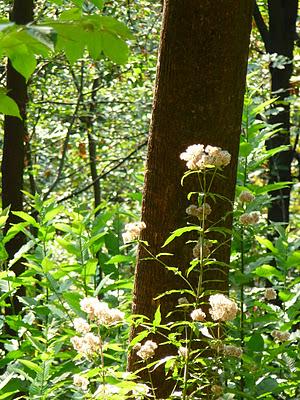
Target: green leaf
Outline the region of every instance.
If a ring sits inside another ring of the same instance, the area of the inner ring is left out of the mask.
[[[26,213],[22,211],[12,211],[12,215],[13,214],[17,216],[23,220],[27,222],[33,226],[36,227],[40,226],[39,225],[35,219],[33,217]]]
[[[150,334],[150,331],[146,330],[145,330],[141,332],[131,340],[130,345],[132,347],[136,344],[141,341],[145,338]]]
[[[202,228],[198,226],[186,226],[188,227],[179,228],[173,232],[172,233],[166,240],[162,247],[164,247],[168,245],[170,243],[177,237],[179,237],[183,235],[184,233],[192,231],[198,231],[198,232],[202,230]]]
[[[159,326],[161,322],[161,316],[160,307],[159,305],[155,313],[154,318],[152,325],[155,327]]]
[[[53,51],[54,51],[54,46],[56,42],[57,38],[57,35],[55,31],[51,27],[31,25],[25,28],[28,34],[41,43]]]
[[[118,64],[124,64],[127,62],[129,53],[128,47],[126,43],[121,39],[115,35],[109,32],[103,32],[102,35],[102,45],[104,54],[114,62]]]
[[[247,343],[247,348],[251,351],[263,351],[264,347],[264,341],[262,335],[257,332],[253,334],[250,339]]]
[[[255,274],[260,277],[266,278],[270,281],[272,282],[272,279],[270,278],[274,277],[278,278],[278,280],[282,281],[284,280],[284,276],[279,270],[274,267],[273,266],[264,264],[264,265],[261,266],[256,268],[253,272]]]
[[[263,237],[262,237],[255,235],[256,240],[262,245],[264,246],[272,252],[272,253],[277,254],[278,254],[278,249],[275,248],[271,241]]]
[[[29,51],[28,47],[24,45],[20,45],[15,48],[11,49],[8,50],[8,56],[13,66],[26,80],[27,81],[34,71],[36,67],[37,62],[36,61],[35,54],[30,51]]]
[[[278,383],[277,382],[274,378],[269,377],[260,381],[256,386],[259,395],[266,394],[266,393],[273,394],[274,394],[275,389],[278,387]]]
[[[78,316],[85,317],[85,313],[81,310],[80,303],[81,297],[79,293],[73,292],[63,292],[63,297],[68,304],[71,308]]]
[[[11,98],[8,96],[4,94],[0,93],[0,113],[3,113],[1,114],[12,116],[22,119],[21,117],[17,103]]]
[[[34,363],[31,361],[23,359],[20,359],[17,361],[21,363],[30,369],[31,370],[35,371],[37,373],[41,373],[43,372],[42,368],[38,365]]]
[[[255,187],[254,189],[256,194],[263,194],[268,193],[272,191],[279,190],[287,187],[294,183],[293,182],[289,182],[287,181],[285,182],[279,182],[262,186],[263,187]]]
[[[247,143],[248,142],[244,142],[240,144],[240,147],[239,154],[241,157],[245,157],[249,156],[250,152],[251,154],[252,148],[251,144]]]
[[[90,0],[92,4],[93,3],[99,10],[103,10],[102,9],[104,5],[104,0]]]

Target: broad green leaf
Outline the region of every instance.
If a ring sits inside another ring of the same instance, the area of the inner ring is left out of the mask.
[[[19,109],[17,104],[13,99],[8,96],[4,94],[0,93],[0,113],[6,115],[17,117],[21,119],[22,119],[20,114]]]
[[[83,0],[71,0],[76,6],[81,8],[83,4]]]
[[[252,351],[263,351],[264,347],[264,340],[261,334],[257,332],[253,334],[250,339],[247,343],[247,348]]]
[[[102,45],[104,54],[114,62],[118,64],[123,64],[127,62],[129,53],[128,47],[126,43],[121,39],[115,35],[109,32],[103,32],[102,35]]]
[[[99,10],[103,10],[102,9],[104,5],[104,0],[90,0],[92,4],[93,3]]]
[[[245,157],[249,156],[250,152],[251,154],[252,148],[251,144],[247,143],[248,142],[244,142],[240,144],[240,147],[239,154],[241,157]]]
[[[275,248],[271,241],[263,237],[258,236],[256,235],[255,237],[258,242],[262,245],[266,247],[268,249],[273,253],[276,254],[278,253],[278,249]]]
[[[17,46],[16,48],[8,50],[8,56],[14,68],[28,81],[28,80],[34,71],[36,67],[37,62],[36,61],[35,54],[28,50],[28,48],[24,45],[20,45],[22,46]]]
[[[99,32],[89,32],[89,33],[85,35],[86,39],[86,43],[90,56],[95,60],[97,60],[101,58],[101,54],[103,47],[102,38],[102,34]]]
[[[29,25],[31,26],[26,27],[26,32],[30,35],[35,39],[53,51],[54,51],[54,46],[56,42],[57,38],[57,35],[55,31],[51,27],[43,26]]]
[[[102,30],[109,31],[114,33],[118,36],[123,39],[130,39],[134,38],[127,26],[123,23],[110,16],[101,16],[103,17],[98,18],[100,22]]]
[[[284,280],[284,276],[279,270],[274,267],[266,264],[256,268],[256,269],[252,272],[258,276],[266,278],[272,282],[272,279],[270,278],[274,277],[278,278],[278,280],[282,281]]]

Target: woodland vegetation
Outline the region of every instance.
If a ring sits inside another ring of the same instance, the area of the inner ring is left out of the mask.
[[[238,3],[233,0],[163,0],[4,0],[0,5],[0,99],[2,206],[0,218],[0,400],[95,399],[109,400],[144,399],[224,400],[245,399],[300,399],[300,277],[300,221],[299,74],[300,70],[298,0],[245,0]]]

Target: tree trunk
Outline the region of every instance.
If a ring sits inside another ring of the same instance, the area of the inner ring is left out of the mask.
[[[226,180],[219,180],[213,190],[233,201],[234,197],[245,80],[253,1],[249,0],[238,2],[231,0],[208,1],[180,0],[165,0],[163,22],[151,127],[150,132],[142,211],[142,219],[146,224],[142,239],[148,241],[153,254],[160,253],[162,245],[171,231],[186,224],[187,193],[195,189],[190,179],[183,189],[179,183],[186,168],[184,162],[180,161],[179,156],[188,146],[197,143],[219,146],[231,153],[232,157],[231,165],[225,169]],[[140,246],[137,262],[133,303],[133,314],[144,314],[151,319],[158,305],[154,298],[167,290],[183,287],[180,279],[163,268],[154,261],[143,260],[148,254]],[[191,260],[191,249],[181,240],[166,249],[175,254],[168,263],[186,268]],[[166,381],[162,370],[158,368],[153,372],[152,377],[158,398],[165,398],[169,393],[171,381]],[[212,204],[213,211],[212,224],[233,209],[227,200]],[[179,296],[166,296],[161,302],[161,309],[164,320],[167,313],[174,310]],[[227,277],[215,271],[207,279],[221,280],[214,284],[214,289],[227,291]],[[230,245],[220,247],[217,257],[220,261],[229,262]],[[129,370],[141,368],[134,351],[129,356]],[[173,350],[166,346],[159,346],[156,358],[163,358]],[[232,219],[227,217],[223,226],[231,227]],[[140,328],[133,328],[131,334],[133,338]],[[140,374],[147,380],[147,375]],[[158,336],[154,338],[159,343]]]
[[[280,124],[280,132],[272,136],[266,143],[267,150],[283,145],[290,145],[290,105],[284,102],[289,95],[290,79],[292,75],[293,67],[292,61],[296,29],[296,25],[298,4],[298,0],[268,0],[269,28],[268,28],[261,15],[257,4],[255,7],[254,17],[265,46],[266,52],[271,54],[275,53],[287,57],[290,63],[285,65],[284,69],[273,68],[272,62],[270,66],[271,80],[271,90],[274,97],[278,98],[277,103],[282,109],[277,115],[271,115],[268,121],[272,124]],[[269,183],[291,181],[291,165],[294,154],[292,149],[275,154],[269,161]],[[268,210],[268,221],[287,223],[289,222],[290,187],[284,189],[271,192],[272,200],[271,204]]]
[[[278,98],[278,105],[284,109],[276,115],[272,115],[268,121],[272,124],[280,124],[281,131],[269,139],[266,143],[267,150],[283,145],[290,145],[290,105],[283,102],[289,95],[290,79],[292,75],[293,66],[292,61],[296,27],[298,0],[292,0],[288,1],[280,0],[268,0],[269,20],[269,32],[270,54],[275,53],[286,57],[291,61],[282,69],[274,68],[270,65],[271,81],[271,88],[273,96]],[[291,181],[291,165],[293,157],[293,152],[291,148],[290,149],[279,153],[270,158],[269,165],[270,170],[269,175],[269,183]],[[272,202],[268,212],[268,217],[269,221],[289,223],[290,186],[281,190],[271,192]]]
[[[5,116],[4,125],[4,138],[2,164],[2,208],[10,207],[10,211],[19,211],[23,209],[23,197],[22,193],[23,185],[24,155],[24,141],[26,134],[26,124],[25,120],[26,114],[26,104],[28,100],[27,91],[27,85],[24,77],[19,74],[13,67],[8,59],[7,70],[7,85],[8,95],[15,100],[19,107],[23,120],[9,116]],[[15,0],[11,14],[9,18],[17,24],[25,24],[33,21],[33,0]],[[18,234],[6,246],[9,256],[11,260],[24,242],[24,238],[23,234]],[[15,295],[13,299],[12,309],[8,312],[18,313],[22,307],[17,298],[25,292],[20,288]],[[19,219],[10,212],[6,227],[6,231],[14,223],[20,222]],[[21,261],[14,264],[13,270],[18,277],[24,270],[24,267]]]

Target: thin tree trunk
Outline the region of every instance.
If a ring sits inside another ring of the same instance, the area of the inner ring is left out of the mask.
[[[151,252],[157,254],[171,231],[186,224],[187,193],[195,189],[190,180],[183,190],[180,184],[180,180],[185,170],[185,165],[178,157],[189,145],[198,143],[219,146],[229,151],[232,156],[232,164],[225,169],[226,179],[218,181],[213,190],[233,201],[234,196],[244,90],[253,1],[249,0],[238,2],[231,0],[210,1],[178,0],[165,0],[163,22],[156,85],[150,134],[142,211],[142,219],[146,224],[142,239],[149,242]],[[165,291],[183,286],[180,278],[170,273],[155,262],[143,260],[148,254],[140,246],[136,271],[133,304],[133,314],[144,314],[151,319],[159,303],[153,299]],[[166,249],[175,255],[169,259],[169,264],[187,268],[192,257],[191,247],[185,246],[182,239]],[[162,369],[158,368],[151,374],[158,398],[166,398],[173,383],[166,380]],[[213,211],[212,223],[217,221],[233,209],[228,201],[219,201],[215,204],[211,204]],[[175,308],[179,296],[167,296],[160,302],[163,318]],[[224,291],[228,288],[226,275],[213,271],[206,279],[221,280],[213,283],[215,289]],[[228,244],[220,248],[217,257],[220,261],[229,262],[230,248]],[[129,355],[129,370],[135,370],[141,366],[138,361],[135,351]],[[173,351],[169,346],[159,346],[157,357],[161,359]],[[231,227],[232,217],[227,217],[223,226]],[[132,328],[131,337],[136,335],[140,328]],[[157,335],[154,339],[158,342],[162,339]],[[148,381],[147,374],[142,375]]]
[[[289,96],[290,80],[294,66],[292,62],[293,56],[294,43],[296,36],[296,25],[298,4],[298,0],[268,0],[269,28],[265,23],[256,4],[254,15],[255,21],[264,43],[266,51],[271,54],[275,53],[287,57],[289,63],[285,65],[284,69],[275,68],[270,63],[271,85],[272,96],[278,98],[277,103],[283,109],[275,115],[271,115],[268,121],[272,124],[280,124],[280,132],[272,136],[266,143],[267,150],[283,145],[290,145],[290,105],[284,101]],[[291,149],[278,153],[269,159],[269,183],[291,181],[291,165],[294,154],[292,147]],[[289,213],[290,195],[291,187],[271,192],[272,200],[271,204],[268,210],[268,217],[269,221],[287,223],[289,222]]]
[[[19,107],[23,120],[9,116],[5,116],[4,125],[4,138],[2,162],[2,207],[5,208],[9,206],[11,211],[19,211],[23,209],[23,197],[22,193],[23,185],[24,155],[24,141],[26,134],[26,104],[28,100],[27,91],[27,85],[24,77],[19,74],[13,67],[8,59],[7,70],[7,87],[9,96],[15,100]],[[17,24],[25,24],[33,21],[33,0],[15,0],[11,14],[10,19]],[[9,260],[13,258],[15,253],[20,249],[24,242],[24,236],[19,234],[7,244],[6,248],[9,255]],[[17,314],[22,308],[17,296],[24,295],[24,289],[21,288],[14,294],[12,307],[9,312]],[[24,270],[24,266],[21,261],[14,264],[13,270],[18,277]],[[14,223],[20,222],[19,219],[10,212],[6,227],[6,231]]]
[[[289,0],[288,2],[283,0],[268,0],[269,16],[270,52],[287,57],[290,63],[285,65],[284,69],[274,68],[270,65],[271,81],[271,88],[273,96],[278,98],[279,106],[284,109],[276,115],[271,115],[269,122],[272,124],[279,123],[281,130],[266,142],[267,149],[271,149],[283,145],[290,145],[290,105],[284,102],[289,95],[290,79],[292,75],[293,67],[292,61],[297,17],[298,0]],[[291,165],[293,157],[293,151],[291,147],[290,149],[279,153],[270,158],[269,165],[270,171],[269,173],[270,183],[291,181]],[[289,214],[290,194],[291,188],[290,186],[281,190],[271,192],[272,202],[268,212],[268,220],[275,222],[289,223]]]

